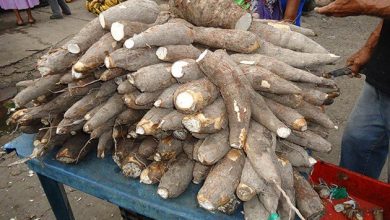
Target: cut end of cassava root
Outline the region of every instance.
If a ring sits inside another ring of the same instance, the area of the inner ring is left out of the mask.
[[[134,46],[134,42],[131,38],[127,40],[126,40],[124,44],[125,47],[129,49],[132,49]]]
[[[242,30],[246,30],[244,31],[248,30],[252,22],[252,15],[249,13],[247,13],[243,15],[237,22],[235,26],[235,29]]]
[[[307,129],[307,123],[305,119],[303,118],[299,118],[301,119],[297,119],[293,124],[293,129],[295,130],[302,131],[306,131]]]
[[[145,129],[142,127],[137,127],[136,129],[136,133],[141,135],[145,134]]]
[[[207,48],[204,52],[202,52],[196,60],[197,63],[201,61],[206,55],[208,52]]]
[[[188,64],[188,62],[184,61],[179,61],[175,62],[172,66],[171,71],[173,77],[176,78],[182,78],[184,76],[183,71],[183,67],[187,66]]]
[[[101,14],[103,13],[99,14],[98,19],[99,17],[99,22],[103,29],[105,28],[106,24],[105,23],[105,19],[103,14]]]
[[[161,60],[164,60],[166,58],[167,54],[168,51],[166,47],[159,47],[156,52],[157,57]]]
[[[73,67],[72,70],[72,78],[77,79],[81,79],[83,76],[83,74],[79,72],[77,72]]]
[[[154,103],[155,108],[156,107],[160,107],[162,102],[160,99],[158,101],[157,99]]]
[[[70,53],[75,54],[76,54],[80,53],[81,49],[80,48],[77,44],[73,43],[71,43],[67,45],[67,49]]]
[[[148,169],[144,169],[141,173],[140,178],[140,182],[146,184],[152,184],[152,180],[149,177],[149,173]]]
[[[114,22],[111,26],[111,34],[113,38],[117,41],[121,41],[124,37],[125,36],[124,33],[124,25],[119,22]]]
[[[85,66],[82,62],[78,62],[73,66],[72,71],[77,72],[81,72],[85,70]]]
[[[114,68],[112,59],[110,58],[112,57],[107,56],[104,61],[105,66],[109,69],[110,68]]]
[[[169,194],[167,189],[163,188],[159,188],[157,191],[157,192],[162,198],[167,199],[168,198],[168,194]]]
[[[128,163],[130,164],[127,164],[122,167],[122,171],[125,176],[133,177],[135,178],[140,176],[141,175],[141,171],[140,167],[133,163]]]
[[[286,138],[291,134],[291,130],[290,129],[286,127],[281,127],[283,128],[278,128],[277,131],[277,135],[282,138]]]
[[[201,126],[201,122],[198,120],[192,118],[188,119],[184,118],[182,122],[182,123],[185,127],[187,129],[192,132],[195,132],[196,133],[200,131]]]
[[[175,103],[177,107],[184,110],[191,109],[194,107],[194,103],[195,101],[192,95],[188,92],[183,92],[176,96],[176,98]]]

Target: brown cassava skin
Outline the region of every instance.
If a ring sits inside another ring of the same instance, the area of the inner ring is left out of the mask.
[[[256,196],[257,194],[265,191],[265,181],[260,177],[259,176],[253,168],[249,159],[247,157],[243,168],[239,185],[238,185],[236,190],[236,194],[240,200],[245,201],[249,201],[254,198],[258,198]]]
[[[140,178],[140,182],[144,183],[145,184],[155,184],[159,182],[161,178],[165,173],[168,169],[168,167],[169,163],[166,161],[154,161],[141,172]]]
[[[109,153],[114,146],[114,143],[112,137],[112,130],[109,130],[105,132],[99,137],[97,148],[97,157],[100,158],[105,158],[105,155]]]
[[[176,139],[171,136],[168,136],[167,138],[161,139],[157,147],[156,153],[153,160],[158,161],[163,160],[167,161],[176,158],[183,150],[183,145],[182,141]]]
[[[72,73],[70,72],[63,74],[58,83],[61,84],[68,84],[72,82],[73,82]]]
[[[129,49],[141,48],[153,46],[178,45],[188,45],[194,42],[194,34],[192,30],[185,25],[180,23],[166,23],[159,25],[153,26],[127,40],[124,44],[125,47]]]
[[[182,60],[176,61],[172,66],[172,74],[176,79],[179,83],[185,83],[205,77],[204,73],[203,73],[194,59],[184,59]]]
[[[210,135],[210,134],[195,133],[191,133],[191,135],[195,138],[200,139],[204,139]]]
[[[226,156],[215,165],[211,170],[204,183],[203,187],[198,191],[197,198],[199,205],[207,210],[212,211],[238,200],[235,195],[235,190],[239,183],[240,178],[242,170],[244,165],[245,159],[244,153],[240,150],[236,149],[231,149]]]
[[[175,92],[179,86],[179,84],[174,84],[165,89],[164,90],[154,103],[154,106],[160,108],[172,108],[174,107],[174,103],[173,101]]]
[[[329,105],[333,103],[333,98],[328,96],[328,94],[318,90],[312,89],[304,89],[302,94],[305,101],[313,105],[320,106],[325,105]]]
[[[23,133],[30,134],[35,134],[39,132],[39,129],[43,126],[39,124],[35,124],[31,125],[19,126],[18,130]]]
[[[195,145],[199,140],[190,136],[190,137],[186,139],[183,143],[183,151],[187,156],[188,158],[193,159],[194,157],[193,158],[193,153]],[[200,143],[201,145],[201,142]]]
[[[126,177],[137,178],[141,175],[142,170],[146,168],[146,166],[151,162],[139,154],[138,155],[138,150],[139,149],[135,148],[126,156],[122,162],[122,172]]]
[[[101,82],[101,86],[99,90],[98,89],[98,94],[96,96],[97,100],[98,99],[102,97],[109,97],[113,95],[116,91],[118,86],[115,79],[113,80],[106,81],[102,83]]]
[[[119,94],[115,94],[110,98],[108,100],[102,108],[90,119],[88,121],[84,126],[83,129],[85,132],[89,132],[103,124],[104,122],[113,117],[119,114],[124,110],[125,110],[125,106],[121,99],[121,97]]]
[[[323,152],[327,153],[331,151],[332,149],[332,144],[320,136],[310,131],[301,132],[295,131],[293,131],[292,135],[289,136],[286,140],[288,141],[307,148],[311,149],[318,152]]]
[[[300,211],[303,216],[307,219],[318,219],[325,214],[325,208],[323,205],[319,196],[306,179],[298,173],[299,172],[294,171],[294,183],[295,195],[297,207]]]
[[[33,151],[30,156],[32,158],[39,158],[43,156],[47,153],[51,151],[54,147],[59,146],[63,146],[64,142],[70,138],[70,135],[57,135],[53,133],[50,138],[48,143],[44,144],[37,142],[34,141],[34,147]]]
[[[99,23],[99,19],[95,18],[82,28],[71,40],[67,42],[67,50],[71,53],[72,49],[71,48],[75,46],[77,46],[79,50],[80,51],[72,51],[76,54],[82,54],[91,47],[91,45],[95,43],[97,41],[106,33],[101,27]]]
[[[107,97],[100,99],[96,100],[96,95],[99,91],[93,91],[85,96],[81,99],[72,105],[64,114],[64,118],[68,118],[69,119],[74,118],[78,118],[82,117],[91,110],[102,102],[103,102],[108,99],[107,98]]]
[[[322,126],[315,123],[309,123],[308,126],[308,130],[312,131],[312,132],[317,134],[326,139],[329,137],[329,130],[326,128]]]
[[[245,220],[254,220],[265,219],[269,218],[270,213],[266,210],[264,206],[259,200],[257,196],[255,196],[249,201],[244,202],[244,215]]]
[[[286,193],[293,205],[295,205],[295,193],[294,184],[293,169],[291,164],[288,160],[282,159],[278,159],[278,164],[282,179],[282,188]],[[282,195],[279,199],[279,202],[277,211],[281,218],[282,219],[292,220],[295,219],[295,212],[287,202],[286,198]]]
[[[259,66],[251,65],[241,65],[240,66],[242,70],[248,79],[252,84],[252,86],[255,90],[265,92],[277,94],[299,94],[303,91],[299,87],[288,81],[282,78],[266,69]]]
[[[34,83],[38,80],[40,79],[35,79],[33,80],[26,80],[20,81],[15,84],[15,88],[16,87],[19,89],[23,89],[30,86],[34,85]],[[64,76],[67,74],[62,75]],[[65,84],[67,84],[66,82]],[[61,79],[60,80],[61,82]]]
[[[172,132],[172,136],[177,139],[180,140],[184,141],[186,140],[188,136],[190,136],[189,132],[187,130],[183,128],[183,129],[176,130]]]
[[[40,140],[41,143],[43,144],[47,144],[49,141],[51,137],[51,136],[55,134],[55,127],[61,122],[62,118],[60,115],[56,115],[52,118],[50,119],[50,123],[49,125],[50,127],[45,134]]]
[[[192,159],[198,162],[200,162],[198,156],[198,151],[200,147],[204,140],[202,139],[198,140],[194,145],[193,148],[192,157],[193,155]]]
[[[212,165],[216,163],[227,154],[230,149],[231,149],[229,145],[229,131],[227,130],[223,130],[217,133],[213,134],[212,134],[205,138],[201,145],[199,147],[197,152],[197,156],[200,162],[205,165]]]
[[[133,149],[137,149],[139,143],[137,142],[133,139],[128,139],[130,138],[122,139],[122,138],[115,141],[114,139],[115,146],[115,150],[113,155],[112,156],[112,157],[114,161],[118,166],[118,167],[122,167],[122,163],[124,159],[129,153],[133,151]]]
[[[265,99],[266,104],[275,115],[277,117],[285,124],[287,125],[291,128],[298,131],[303,131],[307,130],[307,123],[304,117],[300,114],[294,109],[288,107],[274,101],[270,99]]]
[[[143,67],[159,63],[161,62],[156,55],[156,48],[142,48],[131,50],[125,48],[121,48],[108,55],[105,59],[105,63],[106,67],[110,69],[115,67],[125,69],[129,71],[136,71]]]
[[[101,27],[105,29],[110,30],[112,23],[122,20],[135,21],[150,24],[155,22],[159,14],[159,9],[158,5],[155,1],[149,0],[144,0],[140,1],[136,0],[132,0],[123,2],[99,14],[99,19]]]
[[[100,66],[104,63],[104,60],[107,53],[111,53],[118,49],[122,47],[122,43],[118,42],[116,42],[113,38],[110,33],[107,33],[104,35],[85,52],[78,61],[73,67],[73,69],[77,72],[81,73],[85,73],[91,71]]]
[[[19,115],[18,122],[22,124],[37,118],[41,118],[51,113],[51,115],[64,112],[77,101],[82,98],[86,94],[87,94],[89,90],[95,87],[95,85],[89,85],[84,87],[76,89],[72,93],[68,91],[68,90],[62,93],[47,103],[39,106],[30,108],[24,111]]]
[[[74,136],[69,139],[65,142],[63,146],[58,152],[56,155],[56,160],[57,160],[64,163],[77,163],[85,157],[92,149],[95,145],[95,143],[91,142],[89,142],[89,138],[88,135],[80,133],[80,134]]]
[[[297,51],[309,53],[326,53],[324,54],[330,53],[326,49],[313,40],[309,38],[302,34],[295,32],[282,30],[263,23],[256,20],[254,20],[251,25],[249,31],[256,34],[260,38],[265,40],[277,46],[284,48],[290,49],[294,51]]]
[[[125,74],[127,72],[124,69],[120,68],[113,68],[105,70],[99,78],[102,81],[107,81],[113,79],[117,77]]]
[[[303,100],[303,96],[301,95],[296,94],[282,95],[273,94],[269,93],[261,92],[261,95],[267,98],[277,102],[288,107],[295,109],[302,105],[304,101]]]
[[[325,114],[319,107],[315,106],[312,105],[306,102],[302,102],[301,106],[296,109],[299,113],[303,115],[307,121],[310,121],[318,124],[328,129],[334,129],[338,127],[332,122],[328,115]]]
[[[110,118],[102,124],[96,128],[92,130],[92,132],[90,134],[90,138],[93,139],[97,139],[105,132],[109,130],[113,130],[115,119],[116,118]]]
[[[291,81],[312,83],[320,85],[335,86],[334,80],[326,79],[315,75],[311,73],[291,66],[273,57],[269,57],[264,55],[258,54],[232,54],[231,56],[234,61],[238,63],[250,65],[256,65],[266,69],[274,73],[287,80]]]
[[[141,143],[138,149],[138,154],[145,158],[149,159],[150,158],[153,156],[156,150],[158,145],[158,141],[152,137],[146,137]]]
[[[121,125],[132,124],[136,122],[141,119],[146,112],[141,110],[127,109],[126,109],[120,113],[116,118],[115,123],[117,125]]]
[[[84,117],[84,120],[88,120],[92,118],[100,109],[104,106],[105,102],[95,107],[86,113]]]
[[[36,98],[42,95],[45,95],[50,93],[50,91],[55,91],[58,86],[56,83],[59,81],[62,76],[61,74],[57,74],[55,75],[51,75],[43,77],[34,82],[33,85],[31,85],[21,91],[13,98],[13,102],[14,102],[16,108],[25,106],[27,103]]]
[[[174,103],[177,110],[183,113],[194,113],[199,111],[213,102],[219,96],[219,92],[217,87],[211,82],[206,78],[201,78],[203,79],[196,80],[186,83],[182,85],[175,91],[174,96]],[[183,94],[186,94],[194,100],[191,106],[179,107],[182,105],[178,102],[178,98]]]
[[[131,37],[135,34],[138,34],[144,31],[150,27],[149,24],[146,24],[141,22],[126,20],[120,20],[122,21],[117,21],[112,24],[110,30],[111,34],[116,41],[121,41]]]
[[[264,126],[271,131],[275,133],[280,137],[284,138],[289,135],[290,131],[290,130],[284,123],[280,121],[270,109],[261,95],[257,93],[253,93],[252,96],[251,104],[252,108],[252,118],[257,122]]]
[[[173,62],[184,59],[194,59],[198,58],[201,53],[201,51],[197,48],[190,44],[191,45],[168,45],[158,48],[157,52],[156,53],[159,59],[166,62]]]
[[[229,29],[239,29],[237,28],[248,30],[251,20],[252,19],[248,19],[248,24],[243,26],[237,24],[241,17],[247,16],[248,13],[239,6],[233,2],[228,0],[208,0],[192,1],[174,0],[170,0],[169,3],[171,11],[177,16],[186,20],[197,26],[217,27]]]
[[[297,68],[313,67],[314,66],[327,64],[331,64],[337,61],[340,57],[333,54],[308,53],[298,52],[276,46],[272,44],[261,39],[259,39],[260,43],[260,47],[257,51],[257,53],[272,57],[274,57],[287,64]]]
[[[254,169],[259,176],[264,179],[267,183],[272,184],[274,183],[280,185],[281,183],[281,179],[278,171],[276,166],[273,161],[276,156],[271,148],[269,140],[267,136],[270,136],[270,131],[269,131],[261,125],[253,121],[252,120],[250,129],[248,134],[248,138],[244,150]]]
[[[151,109],[150,109],[138,123],[137,126],[137,134],[146,135],[153,135],[157,133],[160,129],[159,130],[159,125],[163,117],[170,113],[172,111],[171,109],[153,108]]]
[[[128,75],[128,81],[135,86],[142,92],[152,92],[163,89],[167,88],[177,82],[172,76],[171,73],[171,64],[166,63],[162,63],[148,66],[140,69],[136,72]]]
[[[279,157],[284,158],[290,161],[291,164],[295,167],[311,167],[311,164],[309,160],[309,156],[306,150],[304,149],[300,146],[285,140],[278,140],[275,152],[276,152]]]
[[[185,115],[175,110],[172,111],[172,112],[163,117],[159,125],[160,128],[165,131],[172,130],[172,131],[177,130],[183,129],[184,127],[182,123],[182,121]]]
[[[229,59],[229,57],[225,51],[220,50],[214,53],[207,50],[203,54],[203,58],[197,60],[200,67],[205,74],[219,89],[225,104],[228,115],[230,133],[229,138],[230,146],[236,148],[241,149],[245,143],[251,116],[251,106],[250,97],[246,90],[246,86],[249,86],[241,80],[236,68]]]
[[[260,45],[258,39],[256,35],[248,31],[241,30],[223,29],[218,28],[194,27],[195,38],[194,42],[214,48],[224,49],[240,53],[251,53],[257,50]]]
[[[167,172],[163,175],[158,186],[157,192],[161,197],[165,199],[170,198],[175,198],[182,194],[186,189],[191,182],[193,175],[192,175],[195,162],[189,159],[185,154],[181,154],[173,164],[169,168]]]
[[[195,184],[199,184],[203,182],[206,178],[209,173],[211,166],[208,166],[198,162],[196,162],[193,169],[193,177],[192,182]]]
[[[125,80],[119,84],[117,88],[117,90],[119,94],[123,94],[130,93],[138,89],[127,80]]]
[[[132,125],[115,125],[115,123],[112,129],[112,138],[116,140],[122,138],[126,138],[127,136],[129,127],[132,127]]]
[[[219,98],[211,104],[203,109],[202,111],[196,114],[192,115],[188,115],[183,118],[182,123],[189,131],[197,133],[211,133],[209,134],[215,133],[221,130],[226,128],[228,124],[227,112],[223,100]]]
[[[65,118],[57,125],[56,134],[69,134],[73,132],[75,132],[81,129],[84,125],[86,121],[81,118]]]
[[[65,72],[65,71],[73,65],[73,63],[77,61],[78,55],[69,53],[64,47],[61,47],[50,51],[39,59],[37,62],[37,68],[41,75],[43,76],[61,73]]]
[[[151,103],[147,105],[137,105],[135,102],[137,98],[141,93],[137,90],[134,91],[129,93],[128,93],[122,96],[122,99],[124,103],[125,103],[128,108],[136,110],[142,110],[151,109],[153,106],[153,104]]]
[[[160,90],[159,90],[151,92],[143,92],[138,95],[135,100],[135,104],[138,105],[144,106],[145,105],[154,104],[154,103],[161,94],[163,91],[163,89],[162,89]]]
[[[312,30],[311,29],[298,26],[295,25],[288,22],[280,21],[265,19],[254,19],[253,21],[257,22],[261,22],[272,26],[276,28],[288,31],[292,31],[300,33],[305,35],[306,36],[317,36],[315,32]]]

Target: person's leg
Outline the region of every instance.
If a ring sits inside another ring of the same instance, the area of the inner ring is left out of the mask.
[[[387,133],[389,138],[390,138],[390,94],[383,94],[382,92],[381,96],[382,100],[382,114],[384,115],[386,122]],[[388,183],[390,183],[390,156],[389,152],[387,152],[388,162],[387,173]]]
[[[64,0],[57,0],[59,5],[60,5],[61,8],[63,13],[66,15],[70,15],[71,13],[71,11],[69,7]]]
[[[25,11],[27,11],[28,18],[28,22],[31,24],[35,23],[35,20],[32,15],[31,8],[29,8]]]
[[[53,13],[52,17],[51,15],[50,18],[53,19],[58,19],[63,18],[61,11],[60,5],[59,4],[57,0],[48,0],[48,2],[50,5],[51,9]]]
[[[374,87],[366,83],[355,107],[350,117],[342,139],[341,159],[340,166],[351,170],[374,178],[378,178],[386,160],[389,142],[389,138],[386,129],[385,121],[381,113],[381,101],[378,93]]]
[[[14,11],[16,18],[16,22],[18,26],[19,24],[19,26],[24,24],[23,20],[20,14],[18,9],[14,9],[13,11]]]

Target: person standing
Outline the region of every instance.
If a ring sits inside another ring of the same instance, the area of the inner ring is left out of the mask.
[[[302,10],[304,6],[305,0],[252,0],[252,5],[254,5],[254,12],[258,14],[259,18],[264,19],[277,20],[281,20],[292,23],[299,26],[301,25],[300,19],[302,14]]]
[[[0,7],[5,10],[10,10],[11,8],[14,12],[16,16],[16,23],[19,27],[25,24],[20,14],[20,10],[26,10],[28,18],[28,22],[31,24],[35,23],[37,21],[33,18],[31,10],[34,6],[39,5],[39,0],[0,0]]]
[[[48,2],[50,6],[53,13],[50,17],[50,19],[61,19],[63,18],[63,14],[67,15],[71,15],[71,11],[70,9],[64,0],[48,0]]]
[[[341,17],[362,15],[375,16],[382,19],[363,47],[348,59],[347,64],[352,71],[354,76],[358,76],[360,71],[366,75],[365,83],[359,98],[349,119],[343,135],[341,146],[341,155],[340,166],[373,178],[379,178],[382,169],[385,163],[389,150],[390,128],[390,0],[337,0],[326,6],[314,9],[319,13],[324,15]]]

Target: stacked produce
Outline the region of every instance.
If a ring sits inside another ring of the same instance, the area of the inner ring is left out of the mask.
[[[26,87],[13,100],[18,109],[9,120],[17,124],[22,131],[30,132],[40,128],[34,142],[35,149],[30,158],[41,157],[55,146],[62,146],[55,158],[65,163],[77,163],[96,147],[99,159],[111,154],[125,176],[139,179],[144,184],[158,184],[157,193],[164,199],[177,197],[186,190],[191,181],[196,184],[203,184],[197,196],[198,204],[207,210],[234,213],[239,203],[244,202],[245,219],[267,219],[278,214],[282,219],[294,219],[295,212],[303,219],[314,219],[323,214],[324,208],[317,194],[295,168],[312,166],[313,160],[305,149],[321,152],[329,152],[332,146],[326,139],[328,130],[336,127],[323,110],[323,106],[331,104],[338,93],[334,81],[314,75],[304,69],[334,62],[337,57],[303,34],[313,34],[310,30],[278,23],[269,23],[254,19],[231,0],[170,1],[171,12],[163,10],[153,0],[129,0],[102,13],[88,24],[66,44],[42,57],[38,62],[38,69],[43,77],[27,84],[19,83]],[[328,92],[321,91],[319,87],[326,88]]]
[[[120,3],[120,2],[124,2],[121,0],[86,0],[85,5],[86,9],[90,12],[97,15],[106,10]]]

